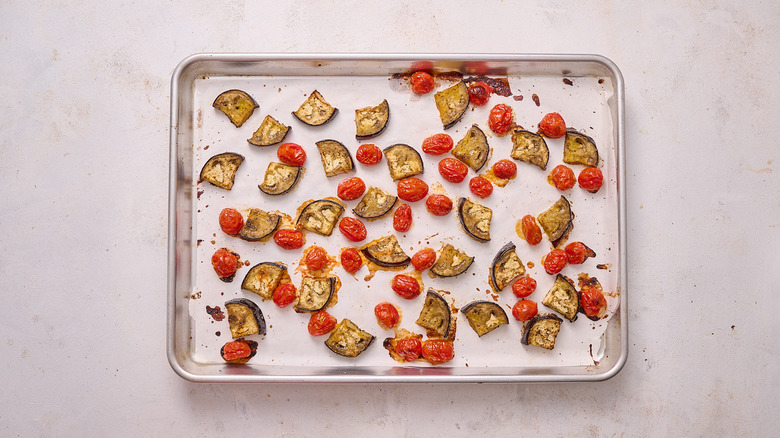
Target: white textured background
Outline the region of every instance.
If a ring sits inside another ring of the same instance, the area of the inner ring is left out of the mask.
[[[119,5],[86,1],[4,1],[0,3],[0,300],[0,436],[106,436],[255,434],[262,436],[460,436],[490,433],[555,436],[770,436],[780,431],[778,314],[780,193],[778,142],[780,5],[777,1],[597,2],[532,1],[360,2],[192,1],[178,3],[144,0]],[[628,365],[612,380],[591,384],[519,385],[217,385],[188,383],[172,373],[165,355],[167,196],[170,75],[178,62],[192,53],[205,52],[342,52],[597,53],[612,59],[624,72],[626,92],[630,342]]]

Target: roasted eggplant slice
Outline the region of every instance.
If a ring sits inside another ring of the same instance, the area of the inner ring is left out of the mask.
[[[541,135],[529,131],[517,129],[513,131],[512,136],[513,147],[510,156],[511,158],[534,165],[545,171],[549,158],[549,150],[545,140]]]
[[[231,190],[234,183],[235,175],[239,167],[243,163],[244,158],[241,154],[226,152],[211,157],[204,165],[200,174],[200,180],[208,182],[217,187],[228,190]]]
[[[371,186],[367,191],[358,204],[353,210],[354,214],[365,219],[375,219],[383,216],[390,211],[397,201],[397,197],[390,194],[379,188]]]
[[[424,165],[419,153],[415,149],[408,145],[404,144],[396,144],[384,149],[384,152],[392,179],[396,181],[423,173],[424,169]]]
[[[303,167],[293,166],[276,162],[270,162],[266,170],[263,182],[258,186],[261,191],[269,195],[279,195],[287,193],[297,184],[304,172]]]
[[[563,161],[568,164],[578,164],[591,167],[597,166],[599,161],[599,156],[597,148],[592,138],[573,129],[568,129],[565,136]]]
[[[242,90],[233,89],[221,93],[211,105],[225,114],[236,127],[241,127],[244,122],[251,116],[258,105],[250,95]]]
[[[228,321],[232,337],[235,338],[257,334],[266,335],[266,324],[263,314],[258,305],[250,300],[243,298],[238,298],[226,302],[225,305],[228,315]]]
[[[316,312],[325,308],[331,300],[335,292],[337,281],[335,277],[303,277],[299,291],[298,302],[294,309],[298,312]]]
[[[297,110],[293,114],[297,119],[306,124],[312,126],[320,126],[331,120],[338,112],[337,108],[331,106],[317,90],[314,90]]]
[[[367,349],[376,337],[361,329],[351,321],[345,318],[337,325],[325,342],[326,346],[336,354],[347,357],[355,357]]]
[[[450,306],[440,294],[430,289],[426,295],[424,304],[416,323],[417,324],[433,332],[437,335],[443,338],[447,338],[450,334],[451,320],[451,313]]]
[[[240,238],[250,241],[257,241],[265,238],[274,233],[279,226],[281,221],[281,215],[274,213],[269,213],[259,209],[251,208],[248,215],[247,219],[238,234]]]
[[[474,257],[469,256],[464,252],[455,248],[450,244],[444,244],[440,252],[434,265],[430,268],[430,272],[440,277],[453,277],[464,273],[473,263]]]
[[[389,120],[390,112],[388,104],[386,100],[374,107],[368,107],[355,110],[356,136],[358,140],[368,139],[376,136],[383,132],[387,125]]]
[[[435,94],[434,98],[444,129],[447,129],[455,125],[461,118],[467,109],[469,104],[469,97],[468,88],[463,81],[460,81],[452,86]]]
[[[379,266],[389,268],[402,268],[407,266],[411,263],[411,259],[404,251],[399,244],[395,235],[390,235],[370,242],[361,250],[366,259]]]
[[[476,240],[482,242],[486,242],[490,241],[490,228],[492,217],[492,209],[481,205],[466,198],[461,198],[458,202],[458,213],[461,224],[467,233]]]
[[[516,253],[514,244],[509,242],[501,249],[494,259],[491,268],[490,280],[494,288],[501,292],[505,288],[515,279],[525,274],[525,267],[523,263]]]
[[[302,209],[296,223],[300,227],[306,230],[325,236],[330,236],[338,221],[344,211],[344,207],[337,202],[327,199],[313,201],[305,205]]]
[[[562,195],[559,200],[555,203],[547,210],[537,216],[537,220],[553,245],[557,247],[561,244],[573,226],[573,214],[568,200]]]
[[[252,267],[246,275],[242,283],[242,289],[255,293],[266,299],[271,299],[274,291],[278,286],[286,273],[287,269],[285,265],[279,263],[267,262],[262,262]]]
[[[558,274],[553,285],[542,300],[542,304],[564,316],[568,320],[573,322],[577,318],[577,314],[579,307],[579,298],[574,285],[565,277],[560,274]]]
[[[506,312],[497,303],[488,301],[474,301],[461,308],[461,312],[465,315],[469,324],[476,333],[480,337],[509,322]]]
[[[247,140],[250,144],[258,146],[268,146],[277,144],[283,141],[290,130],[290,127],[279,122],[268,114],[264,119],[259,128],[256,130],[251,138]]]
[[[320,153],[322,163],[326,176],[330,177],[353,170],[354,164],[351,156],[347,148],[341,143],[335,140],[323,140],[316,143]]]
[[[451,152],[453,155],[471,168],[476,172],[480,170],[488,160],[490,154],[490,150],[487,138],[482,130],[475,124],[469,128],[464,137],[455,145]]]
[[[256,355],[258,344],[256,341],[240,338],[225,344],[220,350],[220,355],[227,363],[234,364],[243,364]]]
[[[525,323],[521,343],[524,345],[535,345],[550,350],[554,349],[556,338],[561,328],[562,320],[556,315],[548,313],[538,314]]]

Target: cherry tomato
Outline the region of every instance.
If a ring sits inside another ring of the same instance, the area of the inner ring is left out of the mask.
[[[394,213],[393,218],[393,227],[396,231],[401,232],[405,232],[409,230],[411,226],[412,222],[412,212],[410,207],[406,204],[403,204],[398,207]]]
[[[272,297],[273,302],[279,307],[283,308],[289,305],[295,300],[297,292],[297,288],[291,283],[285,283],[279,285],[274,291]]]
[[[237,235],[243,226],[244,222],[242,215],[236,210],[232,208],[225,208],[220,212],[219,219],[219,225],[223,232],[230,235]]]
[[[576,181],[573,171],[568,167],[562,164],[555,167],[552,171],[550,175],[550,179],[554,186],[558,189],[562,191],[570,189],[573,187]]]
[[[338,184],[337,191],[337,195],[340,199],[349,201],[350,200],[354,200],[362,196],[365,191],[366,186],[362,179],[358,177],[352,177],[344,180]]]
[[[464,180],[468,172],[468,168],[464,163],[457,159],[453,158],[445,158],[439,162],[438,168],[441,175],[447,181],[454,183],[459,183]]]
[[[436,216],[443,216],[448,214],[452,210],[453,204],[450,198],[444,195],[438,194],[432,194],[426,201],[426,207],[428,211],[432,214]]]
[[[416,279],[410,276],[402,274],[397,274],[391,282],[391,287],[396,294],[406,299],[412,299],[420,295],[421,291],[420,285]]]
[[[414,177],[399,180],[397,188],[398,197],[407,202],[415,202],[425,198],[428,192],[428,185],[423,180]]]
[[[358,251],[354,248],[344,248],[340,254],[340,258],[342,266],[348,273],[353,274],[359,270],[362,266],[362,259]]]
[[[337,321],[335,317],[323,310],[315,313],[311,315],[308,325],[308,330],[311,336],[321,336],[327,334],[335,328]]]
[[[423,152],[433,155],[441,155],[451,150],[454,144],[452,137],[444,133],[441,133],[430,136],[423,140],[422,147]]]
[[[496,177],[503,179],[510,179],[515,177],[517,173],[517,168],[516,164],[512,161],[507,159],[502,159],[495,163],[492,168],[493,172]]]
[[[592,193],[596,193],[602,187],[603,181],[603,176],[601,170],[597,168],[593,167],[587,167],[581,171],[577,181],[580,187]]]
[[[490,95],[493,91],[492,87],[483,81],[478,81],[470,84],[468,88],[469,95],[471,103],[476,106],[483,106],[489,101]]]
[[[239,262],[237,255],[233,252],[225,248],[219,248],[212,256],[211,260],[213,268],[220,278],[226,278],[232,277],[236,272],[238,268]]]
[[[542,234],[541,230],[534,217],[530,215],[527,215],[522,218],[521,222],[521,226],[524,239],[531,245],[536,245],[540,243],[542,239]]]
[[[422,356],[427,360],[434,364],[438,364],[447,362],[453,359],[454,355],[454,348],[452,343],[444,340],[436,339],[429,339],[422,343]]]
[[[430,248],[424,248],[413,255],[411,259],[412,264],[417,271],[422,271],[426,269],[431,267],[434,263],[436,259],[436,254],[434,250]]]
[[[566,134],[566,125],[564,120],[560,114],[553,112],[545,115],[539,123],[539,129],[544,136],[551,138],[560,138]]]
[[[525,276],[517,280],[512,286],[512,290],[515,296],[519,298],[523,298],[527,297],[532,294],[535,290],[537,286],[537,282],[533,278],[529,276]]]
[[[591,317],[601,317],[606,310],[606,300],[602,292],[598,289],[594,287],[585,287],[580,292],[580,305],[586,316]]]
[[[567,256],[567,260],[569,264],[580,264],[584,262],[588,257],[595,257],[595,252],[581,242],[573,242],[565,245],[565,251]]]
[[[251,356],[251,347],[248,342],[241,340],[235,340],[237,341],[232,341],[225,344],[222,349],[222,356],[224,360],[228,361],[232,361],[246,358]]]
[[[285,143],[280,145],[277,151],[277,155],[280,161],[291,166],[301,166],[305,163],[306,157],[306,153],[300,145],[293,143]]]
[[[350,217],[343,217],[339,224],[339,229],[344,235],[348,239],[353,242],[359,242],[363,240],[367,237],[367,231],[365,225],[360,220]]]
[[[567,256],[565,251],[557,248],[550,251],[547,255],[543,257],[542,262],[546,272],[551,275],[559,273],[567,264]]]
[[[328,255],[325,249],[318,246],[312,246],[306,253],[304,260],[307,268],[313,271],[318,271],[322,269],[327,265],[328,261]]]
[[[358,147],[356,154],[356,158],[359,163],[366,165],[375,165],[382,161],[383,154],[381,149],[374,144],[363,144]]]
[[[412,91],[418,94],[426,94],[432,91],[434,87],[434,79],[432,75],[426,72],[419,71],[412,74],[411,79],[411,87]]]
[[[399,313],[395,306],[388,302],[383,302],[376,305],[374,309],[374,313],[380,326],[387,329],[393,328],[399,323],[400,317]]]
[[[292,229],[281,229],[276,232],[274,236],[274,242],[283,249],[293,250],[291,249],[300,249],[305,243],[305,239],[303,234],[301,231]]]
[[[411,362],[418,359],[422,354],[422,343],[419,338],[414,337],[410,338],[397,339],[394,350],[400,356],[407,362]]]
[[[493,185],[489,180],[484,177],[480,176],[476,176],[470,180],[469,185],[470,191],[481,198],[485,198],[491,195],[493,189]]]
[[[528,300],[519,300],[512,308],[512,314],[514,318],[520,321],[524,322],[529,320],[535,316],[538,312],[538,308],[536,303],[532,301]]]
[[[507,134],[511,129],[514,123],[514,114],[511,107],[505,104],[497,104],[491,110],[489,116],[488,124],[491,130],[492,130],[497,134],[501,136]]]

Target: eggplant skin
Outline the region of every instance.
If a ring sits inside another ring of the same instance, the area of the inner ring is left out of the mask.
[[[523,335],[520,342],[524,345],[535,345],[550,350],[554,348],[556,339],[562,324],[562,319],[556,315],[547,313],[537,314],[524,324]]]
[[[332,351],[340,356],[349,357],[356,357],[368,348],[375,339],[373,335],[361,329],[350,320],[345,318],[337,325],[325,342],[325,345]]]
[[[440,252],[434,265],[430,268],[430,272],[440,277],[452,277],[463,274],[473,263],[474,257],[469,256],[464,252],[455,248],[450,244],[444,244]]]
[[[564,141],[564,150],[563,161],[568,164],[578,164],[590,167],[597,167],[599,160],[598,150],[594,141],[592,138],[573,129],[567,129]]]
[[[477,172],[483,167],[488,160],[490,155],[490,150],[487,138],[482,130],[475,123],[469,129],[462,139],[454,147],[450,153]]]
[[[468,107],[470,99],[467,85],[462,81],[459,82],[450,87],[435,94],[434,97],[435,103],[439,113],[441,121],[445,130],[455,125],[462,117]]]
[[[344,207],[340,204],[334,201],[327,199],[321,199],[309,203],[304,206],[296,222],[296,225],[306,230],[325,236],[330,236],[336,224],[344,211]]]
[[[310,126],[320,126],[331,120],[337,114],[338,109],[330,105],[318,91],[314,90],[309,96],[293,114],[301,122]]]
[[[433,332],[437,335],[443,338],[447,338],[450,334],[450,330],[452,325],[452,316],[450,308],[445,299],[439,294],[431,289],[427,293],[423,307],[415,323]]]
[[[559,313],[571,322],[576,320],[578,315],[579,303],[579,297],[573,284],[565,277],[558,273],[556,279],[553,285],[542,300],[542,304],[551,309]]]
[[[541,135],[529,131],[517,129],[513,131],[512,136],[513,147],[510,156],[513,159],[521,161],[538,167],[542,170],[546,170],[546,167],[549,160],[549,150],[545,140]]]
[[[265,173],[263,182],[258,187],[263,193],[274,196],[285,194],[294,188],[301,178],[304,172],[304,167],[292,166],[283,163],[271,162],[268,166]]]
[[[307,312],[316,312],[327,307],[331,301],[336,288],[336,277],[303,277],[298,295],[298,302],[294,308],[296,312],[302,313]]]
[[[559,247],[573,227],[573,215],[569,201],[562,195],[550,208],[537,216],[537,220],[541,226],[550,241],[554,247]]]
[[[499,291],[501,291],[505,288],[515,279],[525,274],[525,266],[516,254],[516,246],[510,241],[501,249],[494,259],[491,265],[491,273],[490,278],[493,287]]]
[[[249,119],[258,105],[250,95],[242,90],[233,89],[221,93],[215,100],[211,106],[223,112],[236,127],[241,127],[245,121]]]
[[[458,216],[461,224],[468,235],[476,240],[480,242],[490,242],[490,226],[492,218],[492,210],[489,208],[474,202],[466,198],[461,198],[458,202]]]
[[[264,239],[274,233],[281,223],[281,217],[279,214],[269,213],[259,209],[251,208],[246,221],[239,232],[239,237],[248,241],[256,241]]]
[[[225,306],[227,310],[230,330],[233,338],[240,338],[246,336],[255,334],[266,335],[266,323],[262,312],[256,303],[244,298],[238,298],[226,302]]]
[[[354,164],[351,156],[348,150],[341,142],[330,139],[316,142],[321,158],[324,171],[327,177],[330,177],[354,170]]]
[[[369,261],[378,266],[388,268],[402,268],[407,266],[411,263],[411,259],[404,251],[401,247],[395,235],[389,235],[370,242],[360,250]]]
[[[234,184],[235,176],[238,169],[244,160],[244,156],[236,153],[228,152],[224,152],[211,157],[204,165],[201,171],[199,179],[207,182],[219,188],[227,190],[231,190]]]
[[[374,107],[368,107],[355,110],[356,136],[357,140],[363,140],[375,137],[382,133],[386,128],[389,121],[390,111],[387,100],[383,100],[380,104]]]
[[[281,281],[287,271],[287,267],[283,264],[270,262],[261,262],[251,268],[247,273],[242,283],[241,288],[248,291],[256,293],[265,299],[271,299],[274,291]]]
[[[500,326],[508,324],[509,320],[505,311],[497,303],[483,300],[480,300],[469,303],[460,310],[466,317],[469,324],[479,337],[491,332]]]
[[[389,171],[392,179],[396,181],[420,174],[424,173],[424,165],[421,157],[418,151],[406,144],[399,143],[386,148],[383,151],[386,158]]]
[[[371,186],[366,192],[356,207],[352,210],[355,215],[365,219],[374,219],[379,218],[387,214],[393,207],[396,203],[398,198],[390,194],[379,188]]]
[[[268,114],[264,119],[259,128],[256,130],[251,138],[247,140],[250,144],[257,146],[271,146],[282,142],[292,128],[279,122]]]

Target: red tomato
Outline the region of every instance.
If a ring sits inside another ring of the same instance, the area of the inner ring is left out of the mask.
[[[419,71],[412,74],[411,79],[411,87],[412,91],[418,94],[426,94],[432,91],[434,87],[434,79],[432,75],[426,72]]]
[[[553,249],[547,255],[543,257],[542,262],[546,272],[551,275],[559,273],[567,264],[567,256],[565,251],[560,249]]]
[[[222,356],[224,360],[228,361],[232,361],[246,358],[251,356],[251,346],[246,341],[240,340],[236,340],[225,344],[222,349]]]
[[[528,300],[519,300],[512,308],[512,314],[514,318],[520,321],[524,322],[529,320],[535,316],[538,312],[538,308],[536,303],[532,301]]]
[[[344,248],[340,254],[340,258],[342,266],[348,273],[353,274],[359,270],[362,266],[362,259],[358,251],[354,248]]]
[[[545,115],[539,124],[539,129],[544,136],[551,138],[560,138],[566,134],[566,125],[564,120],[560,114],[553,112]]]
[[[401,232],[405,232],[409,230],[411,226],[412,222],[412,212],[410,206],[403,204],[398,207],[394,213],[393,220],[393,227],[396,231]]]
[[[242,215],[236,210],[232,208],[225,208],[220,212],[219,219],[219,225],[223,232],[230,235],[237,235],[243,226],[244,222]]]
[[[315,313],[311,315],[308,325],[308,330],[311,336],[321,336],[327,334],[335,328],[337,321],[335,317],[323,310]]]
[[[577,181],[580,187],[592,193],[596,193],[601,187],[603,183],[603,176],[601,170],[597,168],[593,167],[587,167],[581,171]]]
[[[521,227],[524,239],[531,245],[536,245],[540,243],[542,238],[542,233],[540,228],[536,222],[535,218],[531,215],[527,215],[522,218],[521,223]]]
[[[416,279],[410,276],[402,274],[397,274],[391,282],[391,287],[396,294],[406,299],[412,299],[416,297],[421,293],[421,289],[420,285]]]
[[[483,106],[489,101],[490,95],[493,91],[492,87],[483,81],[477,81],[479,82],[474,82],[469,85],[468,90],[471,103],[476,106]]]
[[[297,292],[297,288],[291,283],[285,283],[279,285],[274,291],[272,297],[273,302],[279,307],[283,308],[289,305],[295,300]]]
[[[422,346],[422,356],[427,360],[434,364],[438,364],[447,362],[453,359],[454,355],[454,348],[452,343],[444,340],[434,339],[427,339]]]
[[[328,261],[328,255],[325,249],[318,246],[312,246],[306,253],[304,260],[307,268],[313,271],[318,271],[322,269],[327,265]]]
[[[356,154],[357,161],[365,165],[375,165],[382,161],[383,154],[381,149],[374,144],[363,144],[358,147]]]
[[[493,185],[489,180],[484,177],[480,176],[476,176],[470,180],[469,185],[470,191],[481,198],[485,198],[491,195],[493,189]]]
[[[594,257],[595,253],[588,247],[581,242],[572,242],[565,246],[565,251],[567,255],[567,259],[568,263],[573,264],[580,264],[584,262],[588,257]]]
[[[293,143],[285,143],[280,145],[277,151],[277,155],[280,161],[291,166],[301,166],[305,163],[306,157],[306,153],[300,145]]]
[[[277,245],[284,249],[292,250],[293,249],[300,249],[305,243],[305,239],[303,234],[301,231],[292,229],[281,229],[276,232],[274,236],[274,240]]]
[[[339,229],[344,235],[348,239],[353,242],[359,242],[363,240],[367,237],[367,231],[365,225],[360,220],[350,217],[343,217],[339,224]]]
[[[591,317],[601,317],[606,310],[606,299],[600,290],[594,287],[585,287],[580,292],[580,305],[586,316]]]
[[[405,361],[410,362],[418,359],[422,354],[422,343],[419,338],[414,337],[412,338],[403,338],[397,340],[394,349],[397,354],[402,357]]]
[[[354,200],[362,196],[365,191],[366,186],[362,179],[358,177],[352,177],[344,180],[338,184],[337,191],[337,195],[340,199],[349,201],[350,200]]]
[[[374,312],[378,322],[381,327],[388,329],[395,327],[398,323],[400,319],[399,313],[395,306],[388,302],[383,302],[376,305],[374,309]]]
[[[433,155],[440,155],[450,151],[454,144],[452,137],[444,133],[441,133],[430,136],[423,140],[422,147],[423,152]]]
[[[426,207],[428,211],[432,214],[436,216],[443,216],[448,214],[452,210],[453,204],[451,200],[447,196],[439,194],[432,194],[426,201]]]
[[[529,276],[525,276],[517,280],[512,286],[512,290],[515,295],[519,298],[523,298],[527,297],[532,294],[535,290],[537,286],[536,282],[533,278]]]
[[[238,258],[235,253],[225,248],[219,248],[212,256],[211,260],[213,268],[220,278],[226,278],[232,277],[236,272],[238,268],[239,262]]]
[[[507,159],[502,159],[495,163],[492,168],[493,172],[498,178],[505,179],[510,179],[515,177],[517,173],[517,168],[516,164],[512,161]]]
[[[459,183],[464,180],[468,172],[468,167],[458,159],[452,158],[445,158],[439,162],[438,166],[439,172],[444,179],[453,183]]]
[[[428,192],[428,185],[423,180],[414,177],[399,180],[397,188],[398,197],[407,202],[415,202],[425,198]]]
[[[552,171],[550,175],[550,179],[556,188],[562,191],[564,191],[572,188],[576,181],[573,171],[568,167],[564,165],[557,165]]]
[[[413,255],[411,259],[412,264],[417,271],[422,271],[432,266],[437,258],[436,254],[434,250],[430,248],[424,248]]]
[[[514,114],[511,107],[505,104],[497,104],[491,110],[489,116],[488,124],[491,130],[492,130],[497,134],[501,136],[507,134],[511,129],[514,123]]]

